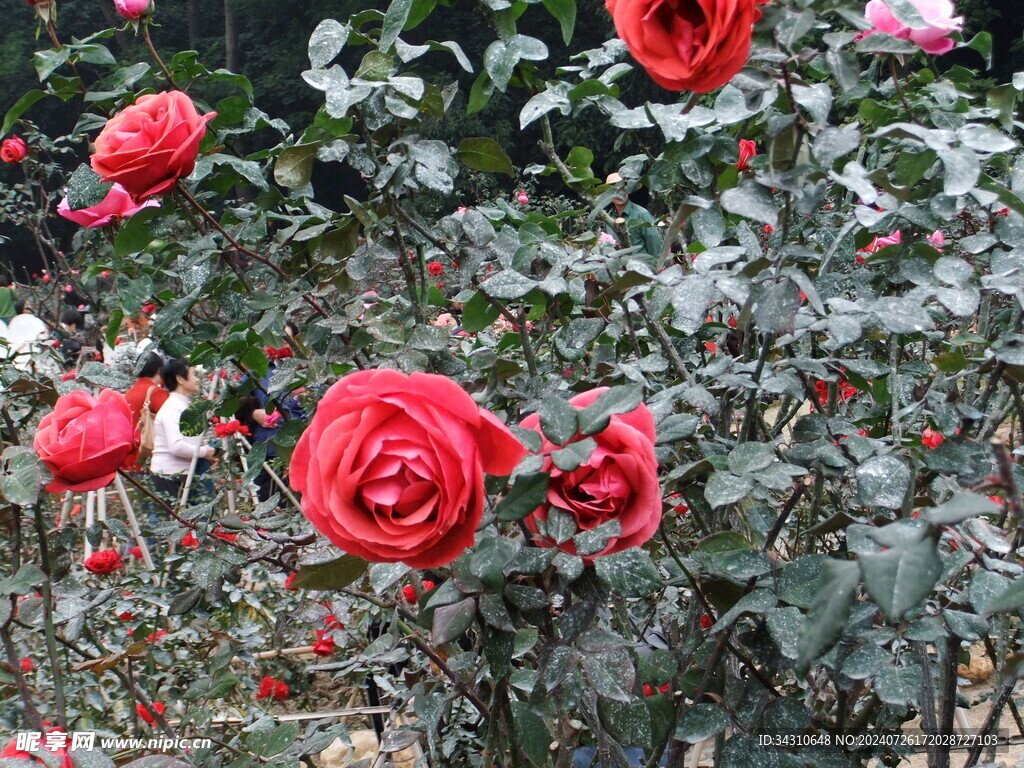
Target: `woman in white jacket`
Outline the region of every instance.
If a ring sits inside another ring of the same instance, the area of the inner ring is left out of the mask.
[[[197,473],[205,471],[215,456],[215,448],[202,443],[203,435],[187,436],[182,434],[180,426],[181,413],[190,405],[191,397],[199,391],[200,383],[185,359],[174,359],[167,362],[161,370],[164,387],[171,393],[154,418],[154,445],[150,468],[154,475],[154,486],[158,491],[177,497],[193,458],[197,456],[201,460],[197,466]]]

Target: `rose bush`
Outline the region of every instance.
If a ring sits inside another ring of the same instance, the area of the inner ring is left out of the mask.
[[[595,444],[588,457],[576,468],[565,471],[556,465],[551,455],[558,447],[545,437],[541,448],[545,459],[543,469],[551,474],[545,502],[525,522],[535,534],[549,518],[550,510],[555,509],[571,516],[579,530],[589,531],[614,520],[620,527],[619,533],[609,536],[606,546],[589,558],[610,554],[645,543],[657,530],[661,520],[662,508],[657,461],[654,452],[655,430],[654,419],[646,406],[642,403],[630,412],[611,416],[608,426],[593,436]],[[576,410],[581,410],[594,403],[606,389],[598,388],[573,397],[568,403]],[[532,414],[522,421],[522,427],[541,432],[539,414]],[[576,550],[573,541],[566,541],[558,546],[575,555]],[[551,536],[541,533],[540,542],[555,545]],[[577,442],[583,438],[578,435],[568,443]]]
[[[631,54],[657,83],[667,89],[677,91],[687,90],[703,93],[724,85],[746,64],[750,50],[753,25],[761,16],[756,0],[606,0],[606,7],[612,15],[618,35],[628,46]]]
[[[54,479],[45,488],[52,493],[95,490],[109,484],[119,469],[126,464],[141,440],[133,423],[129,405],[121,393],[105,388],[97,398],[82,390],[76,390],[59,398],[52,412],[43,417],[32,443],[41,460],[54,475]]]
[[[525,449],[495,416],[477,406],[469,395],[447,377],[421,373],[407,375],[391,370],[370,370],[348,374],[327,390],[292,456],[289,471],[291,486],[302,493],[302,511],[315,527],[342,550],[374,562],[403,562],[422,569],[450,562],[472,544],[484,503],[483,474],[509,475],[526,453]]]
[[[201,141],[207,130],[207,122],[215,117],[216,113],[199,115],[192,100],[179,90],[140,96],[136,102],[119,112],[106,123],[94,143],[95,150],[90,160],[92,168],[103,180],[119,183],[137,200],[168,192],[180,178],[189,175],[194,168]]]

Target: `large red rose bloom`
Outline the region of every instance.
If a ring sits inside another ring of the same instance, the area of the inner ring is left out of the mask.
[[[613,17],[617,34],[627,45],[632,55],[659,85],[673,91],[707,92],[725,84],[742,68],[749,58],[753,24],[761,17],[755,0],[606,0],[606,7]]]
[[[654,420],[646,405],[641,404],[631,412],[612,416],[607,427],[592,437],[597,444],[588,460],[574,470],[564,471],[555,466],[549,454],[559,448],[544,437],[542,448],[545,457],[544,470],[550,473],[546,504],[536,510],[526,520],[527,527],[538,533],[538,521],[545,521],[552,506],[570,514],[581,531],[591,530],[606,522],[618,520],[622,529],[620,535],[611,537],[603,550],[585,559],[609,554],[642,544],[651,538],[660,524],[662,509],[660,487],[657,475],[658,465],[654,452],[655,432]],[[573,397],[569,402],[579,411],[594,402],[607,388],[598,388]],[[532,414],[522,421],[522,427],[540,432],[538,414]],[[574,543],[570,540],[557,546],[575,555]],[[554,544],[542,538],[541,543]],[[579,435],[572,442],[583,439]]]
[[[374,562],[403,562],[415,568],[427,568],[451,562],[473,543],[475,530],[481,519],[485,494],[482,474],[509,475],[526,452],[510,431],[448,377],[418,372],[408,376],[392,369],[353,372],[329,388],[292,456],[289,473],[292,487],[303,493],[302,511],[315,527],[342,550]]]

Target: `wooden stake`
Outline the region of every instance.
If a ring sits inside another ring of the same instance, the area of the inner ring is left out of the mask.
[[[301,505],[290,489],[276,473],[272,470],[267,462],[263,462],[262,467],[270,476],[276,485],[280,488],[283,493],[295,507],[297,510],[301,510]],[[239,439],[246,450],[251,450],[251,445],[243,435],[238,435]]]
[[[147,544],[142,535],[138,521],[131,505],[127,491],[122,478],[119,475],[115,477],[115,489],[123,507],[124,507],[129,526],[137,546],[139,547],[143,555],[142,559],[145,566],[148,570],[156,570]]]
[[[86,517],[85,522],[87,531],[93,526],[94,519],[96,495],[95,491],[88,491],[86,495],[86,500],[85,511]],[[85,558],[88,559],[93,553],[93,547],[86,535],[85,546]]]
[[[65,494],[62,509],[58,519],[58,528],[62,528],[68,523],[74,499],[74,492],[69,490],[65,492]]]

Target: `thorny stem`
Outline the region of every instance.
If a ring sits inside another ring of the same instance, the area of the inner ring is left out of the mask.
[[[154,46],[151,40],[148,21],[143,20],[140,26],[141,35],[151,55],[162,71],[169,85],[176,90],[182,90],[176,83]]]
[[[484,719],[490,719],[491,715],[489,707],[474,690],[465,684],[447,664],[443,658],[414,630],[405,623],[400,621],[399,625],[406,634],[406,638],[410,640],[418,649],[428,656],[443,674],[450,679],[460,693],[470,700]]]
[[[671,365],[682,378],[692,385],[696,383],[687,369],[685,363],[674,346],[671,339],[658,322],[651,318],[645,300],[641,294],[635,298],[641,309],[645,321],[660,343]]]
[[[17,652],[10,634],[9,623],[0,627],[0,641],[2,641],[10,668],[23,703],[26,719],[31,727],[40,732],[45,730],[42,722],[42,718],[34,703],[31,693],[23,674]],[[11,597],[11,614],[16,610],[16,597]]]
[[[57,653],[56,636],[53,619],[53,606],[52,583],[50,579],[51,565],[46,536],[46,528],[41,507],[37,504],[33,508],[41,559],[41,567],[47,578],[42,585],[42,591],[44,610],[44,623],[46,647],[53,677],[54,697],[58,723],[62,728],[66,728],[66,706],[61,661]]]

